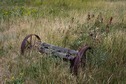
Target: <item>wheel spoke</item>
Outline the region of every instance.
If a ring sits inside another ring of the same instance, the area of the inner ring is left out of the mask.
[[[30,43],[27,39],[27,43],[30,44]]]
[[[27,39],[26,47],[25,45],[26,49],[27,49],[31,48],[29,47],[31,46],[29,41]]]

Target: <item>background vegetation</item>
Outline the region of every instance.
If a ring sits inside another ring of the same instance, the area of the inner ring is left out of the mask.
[[[126,0],[0,0],[0,83],[3,84],[63,84],[106,84],[126,84],[126,65],[125,67],[126,61],[126,20]],[[40,36],[43,42],[45,42],[59,46],[65,47],[77,50],[81,45],[86,44],[90,45],[92,48],[92,52],[87,52],[87,62],[86,67],[84,71],[80,71],[78,77],[71,74],[69,70],[69,63],[64,62],[60,59],[49,56],[35,52],[29,55],[23,55],[25,56],[20,55],[20,47],[21,43],[25,36],[32,33],[34,33]],[[113,18],[111,22],[110,18]]]

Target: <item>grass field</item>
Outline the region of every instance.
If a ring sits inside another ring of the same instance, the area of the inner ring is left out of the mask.
[[[126,23],[126,0],[0,0],[0,84],[125,84],[126,82]],[[51,57],[44,54],[41,54],[37,52],[33,52],[29,55],[23,55],[25,56],[20,55],[20,47],[21,43],[25,36],[32,33],[32,34],[38,34],[41,38],[42,42],[45,42],[59,46],[77,50],[81,45],[86,44],[92,47],[92,52],[87,52],[87,61],[86,65],[85,70],[79,72],[79,74],[77,77],[71,74],[69,68],[69,63],[65,62],[61,59]]]

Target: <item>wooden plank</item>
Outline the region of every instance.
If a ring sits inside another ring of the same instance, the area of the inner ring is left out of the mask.
[[[44,48],[39,51],[41,52],[45,52],[43,53],[54,55],[59,57],[62,58],[69,60],[75,59],[74,58],[74,56],[70,55],[66,54],[68,53],[57,52],[54,50],[49,49],[45,48]]]
[[[48,49],[53,51],[54,52],[69,53],[67,54],[74,55],[75,55],[79,52],[77,51],[66,48],[64,48],[56,46],[50,44],[44,43],[42,43],[40,49],[40,50],[43,49],[41,50],[46,49]]]

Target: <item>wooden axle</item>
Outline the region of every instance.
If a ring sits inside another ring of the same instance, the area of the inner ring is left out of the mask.
[[[58,56],[65,59],[72,60],[74,57],[75,56],[77,55],[78,51],[72,50],[65,48],[60,47],[49,44],[45,43],[42,43],[40,49],[39,47],[39,52],[43,53],[50,54],[57,56]]]

